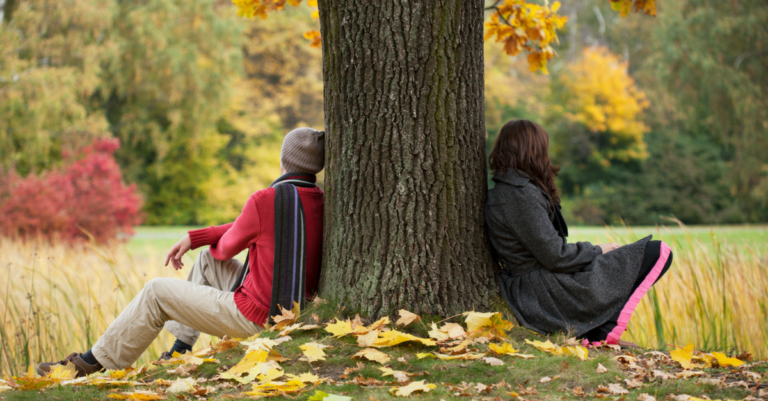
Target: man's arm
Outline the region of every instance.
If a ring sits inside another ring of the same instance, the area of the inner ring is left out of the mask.
[[[208,228],[217,232],[209,233],[211,237],[216,238],[216,241],[210,244],[210,251],[213,257],[218,260],[229,260],[248,247],[249,243],[258,238],[260,231],[260,220],[256,201],[262,193],[258,193],[249,198],[243,208],[241,213],[234,222],[228,225]],[[224,226],[228,226],[226,230],[222,230]],[[220,231],[222,235],[218,235]]]

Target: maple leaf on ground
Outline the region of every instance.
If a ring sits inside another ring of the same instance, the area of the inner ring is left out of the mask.
[[[483,353],[466,353],[455,355],[450,355],[431,352],[433,353],[418,353],[416,358],[420,359],[427,358],[427,357],[436,358],[443,360],[471,360],[480,359],[486,355]]]
[[[156,393],[149,391],[135,391],[131,392],[127,392],[110,394],[106,397],[116,399],[122,399],[140,401],[146,401],[166,399],[166,397]]]
[[[622,395],[627,394],[630,392],[629,391],[623,388],[620,384],[613,383],[609,384],[608,383],[607,391],[609,394],[616,395]]]
[[[249,351],[237,364],[233,366],[227,371],[221,374],[221,378],[226,379],[233,379],[244,384],[253,381],[260,372],[259,366],[266,363],[269,353],[263,350],[259,350],[255,351]]]
[[[526,339],[526,343],[533,346],[541,351],[556,355],[567,355],[576,357],[581,360],[588,360],[588,351],[585,347],[579,346],[573,346],[561,347],[552,343],[551,341],[542,342],[537,340],[533,341]]]
[[[286,375],[286,378],[290,380],[296,380],[300,381],[304,383],[309,383],[318,384],[323,380],[318,376],[308,372],[306,372],[299,375],[289,374]]]
[[[424,380],[413,382],[405,386],[392,388],[390,391],[393,395],[401,397],[405,397],[410,396],[414,392],[419,391],[428,392],[432,389],[438,387],[434,384],[426,384]]]
[[[510,344],[505,342],[500,345],[494,344],[489,344],[489,349],[498,355],[504,354],[511,355],[517,354],[520,351],[516,349]]]
[[[396,326],[407,326],[415,321],[420,320],[420,316],[406,310],[402,309],[398,311],[400,318],[396,322]]]
[[[336,318],[336,323],[328,324],[325,329],[328,332],[332,334],[337,338],[350,334],[353,332],[352,326],[350,320],[342,321]]]
[[[670,351],[670,355],[671,359],[679,363],[685,369],[691,369],[696,366],[690,362],[693,356],[694,349],[694,345],[689,343],[686,347],[682,348],[678,348],[674,350]]]
[[[405,342],[410,341],[419,342],[423,344],[429,346],[433,346],[437,344],[434,340],[421,338],[410,334],[400,332],[395,330],[391,330],[380,334],[380,337],[374,342],[373,347],[384,347],[393,346]]]
[[[368,333],[364,335],[359,335],[357,338],[357,342],[358,346],[363,347],[368,347],[372,346],[378,337],[380,331],[376,330],[373,330]]]
[[[325,360],[326,355],[322,350],[323,347],[319,344],[315,343],[306,343],[298,348],[302,349],[303,353],[311,363],[320,360]]]
[[[598,366],[596,370],[597,373],[604,373],[608,372],[608,369],[603,366],[602,364],[598,363]]]
[[[488,364],[492,366],[503,366],[504,364],[505,363],[501,360],[497,358],[491,357],[483,357],[482,359]]]
[[[326,393],[322,391],[316,390],[312,396],[307,399],[307,401],[351,401],[354,400],[350,397],[343,396],[332,394]]]
[[[639,395],[637,400],[640,401],[656,401],[656,398],[647,393],[643,393]]]
[[[360,358],[364,357],[364,358],[384,364],[391,360],[390,356],[384,353],[373,348],[367,348],[360,351],[351,357],[353,358],[360,357]]]
[[[737,367],[743,364],[744,362],[736,358],[728,357],[724,354],[719,352],[712,352],[711,355],[715,358],[718,363],[720,367],[725,367],[732,366]]]
[[[186,378],[182,379],[178,379],[174,381],[171,385],[166,391],[169,393],[179,393],[192,392],[196,391],[196,383],[195,379],[191,378]]]
[[[300,314],[301,308],[299,303],[293,300],[293,308],[290,310],[285,309],[280,305],[278,305],[280,311],[280,315],[276,315],[272,317],[274,325],[270,327],[270,331],[281,330],[287,326],[292,325],[296,320]]]
[[[702,376],[706,375],[706,373],[702,371],[686,370],[674,374],[678,378],[688,378],[698,376]]]
[[[43,378],[37,376],[34,368],[30,364],[27,374],[24,376],[19,377],[13,376],[12,378],[18,386],[18,389],[25,390],[38,390],[46,387],[56,381],[46,377],[41,377]]]
[[[69,380],[74,379],[77,374],[75,367],[73,363],[68,363],[65,365],[57,365],[46,374],[45,377],[57,381]]]
[[[448,340],[450,337],[448,334],[438,329],[436,324],[432,322],[431,326],[432,330],[428,331],[428,333],[429,337],[434,339],[438,341]]]
[[[637,379],[624,379],[624,381],[630,389],[638,388],[639,387],[643,386],[643,382]]]
[[[307,387],[300,380],[291,380],[287,382],[270,381],[265,383],[253,384],[251,391],[242,393],[242,395],[254,397],[273,396],[284,394],[288,394],[300,392],[303,388]]]
[[[675,378],[676,377],[666,372],[659,370],[651,370],[651,373],[652,377],[660,379],[663,381]]]
[[[379,370],[383,372],[382,376],[392,376],[397,380],[400,382],[406,382],[410,380],[409,375],[405,372],[401,371],[397,371],[387,367],[380,367]]]

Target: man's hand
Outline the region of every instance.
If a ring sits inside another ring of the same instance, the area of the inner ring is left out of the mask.
[[[181,269],[184,265],[181,259],[184,254],[191,249],[191,240],[189,235],[187,233],[182,239],[172,246],[167,255],[165,266],[168,266],[169,261],[172,261],[173,267],[177,270]]]
[[[621,245],[614,243],[606,243],[608,244],[603,244],[597,245],[602,249],[602,253],[605,254],[613,250],[617,249],[621,247]]]

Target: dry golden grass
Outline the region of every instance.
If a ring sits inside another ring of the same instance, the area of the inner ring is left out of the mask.
[[[106,248],[90,245],[76,248],[0,239],[0,275],[3,279],[0,295],[0,376],[21,371],[41,360],[58,360],[73,351],[85,352],[149,279],[162,276],[184,278],[188,268],[178,272],[162,265],[163,253],[160,247],[150,248],[139,254],[129,252],[123,245]],[[674,264],[668,273],[646,297],[633,316],[626,338],[649,347],[663,348],[665,344],[684,345],[691,341],[699,349],[730,351],[747,351],[759,358],[767,358],[768,328],[768,272],[766,258],[747,245],[737,247],[720,242],[715,237],[712,244],[684,234],[676,236],[665,234],[663,238],[675,251]],[[160,353],[170,348],[173,339],[166,331],[141,358],[140,363],[156,359]],[[616,242],[626,243],[635,237],[630,230],[623,234],[611,234]]]
[[[731,245],[714,230],[706,241],[684,229],[680,231],[662,231],[657,229],[653,239],[662,239],[673,249],[674,261],[669,271],[649,292],[635,311],[624,338],[647,347],[662,348],[669,345],[683,346],[692,342],[699,349],[750,353],[757,358],[767,358],[768,326],[768,260],[758,244]],[[630,228],[625,233],[609,235],[609,240],[619,243],[628,243],[638,238]]]
[[[91,347],[106,328],[138,292],[148,280],[159,276],[185,278],[186,271],[175,272],[172,268],[162,266],[163,257],[157,251],[148,249],[149,254],[141,256],[131,255],[123,245],[106,248],[88,245],[77,248],[60,245],[15,241],[0,238],[0,258],[2,291],[0,295],[0,375],[22,371],[42,360],[58,360],[75,351],[83,352]],[[169,333],[163,332],[160,337],[142,357],[141,362],[156,359],[160,353],[169,349],[174,339]]]

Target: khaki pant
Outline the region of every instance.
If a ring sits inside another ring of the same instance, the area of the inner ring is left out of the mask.
[[[92,348],[92,352],[98,361],[107,369],[124,369],[134,363],[164,328],[180,340],[193,346],[202,332],[220,337],[247,338],[263,329],[249,320],[239,311],[234,301],[234,293],[230,291],[244,265],[237,260],[217,261],[206,248],[196,260],[186,281],[169,278],[157,278],[150,280],[126,308],[114,321]]]

